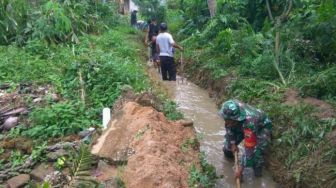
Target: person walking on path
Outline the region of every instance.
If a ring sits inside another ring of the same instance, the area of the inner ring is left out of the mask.
[[[183,51],[183,48],[174,41],[172,35],[167,32],[168,28],[167,24],[165,23],[161,23],[160,26],[160,33],[157,37],[156,39],[157,49],[159,53],[159,55],[161,66],[161,70],[162,78],[163,80],[176,81],[176,67],[174,61],[174,54],[173,49],[176,48],[181,49],[179,50]]]
[[[157,24],[157,20],[154,18],[152,18],[148,27],[148,28],[147,32],[145,36],[145,44],[147,44],[150,48],[150,61],[152,61],[156,64],[153,64],[157,66],[159,59],[156,47],[156,38],[159,33],[159,28]]]
[[[245,167],[246,168],[253,169],[255,177],[260,177],[262,174],[262,168],[264,163],[264,159],[263,155],[265,151],[267,145],[271,139],[272,124],[266,113],[258,109],[247,104],[241,102],[237,100],[229,100],[224,102],[221,109],[220,108],[219,114],[224,118],[225,122],[225,126],[226,132],[224,145],[223,149],[224,155],[228,158],[232,158],[235,156],[232,154],[239,151],[238,146],[240,142],[244,140],[244,147],[243,154],[240,161],[240,166],[235,172],[236,178],[240,178]]]
[[[133,10],[131,14],[131,26],[136,27],[137,23],[137,10]]]

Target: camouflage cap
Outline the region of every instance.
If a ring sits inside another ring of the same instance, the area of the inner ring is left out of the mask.
[[[219,113],[224,119],[225,120],[230,120],[241,121],[245,120],[246,116],[246,114],[245,110],[240,108],[238,102],[234,100],[229,100],[225,102],[224,102],[221,109],[220,109]]]

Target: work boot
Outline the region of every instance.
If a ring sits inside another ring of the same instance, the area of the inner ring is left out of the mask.
[[[254,171],[255,177],[261,177],[262,175],[262,166],[255,166],[253,167]]]
[[[232,151],[228,150],[224,147],[223,148],[224,156],[228,159],[232,159],[230,160],[234,159],[234,155],[233,155]]]

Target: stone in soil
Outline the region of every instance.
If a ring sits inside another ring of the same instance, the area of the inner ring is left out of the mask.
[[[110,165],[106,162],[102,160],[99,160],[97,167],[97,169],[93,172],[93,176],[95,176],[99,182],[105,182],[114,179],[117,175],[117,167]]]
[[[45,164],[42,164],[38,165],[35,169],[34,168],[30,174],[32,177],[34,179],[38,181],[43,181],[46,176],[54,171],[54,169],[51,165]]]
[[[7,184],[9,188],[17,188],[22,187],[28,183],[30,179],[30,175],[26,174],[23,174],[16,176],[12,178],[7,181]]]
[[[16,127],[18,125],[19,119],[18,117],[10,117],[6,119],[2,126],[3,129],[7,131],[11,129],[12,128]]]
[[[38,98],[33,99],[33,103],[38,103],[42,101],[42,98],[38,97]]]
[[[45,156],[49,159],[47,160],[52,162],[55,161],[60,157],[67,155],[68,155],[68,152],[66,150],[62,149],[52,152],[50,152]]]

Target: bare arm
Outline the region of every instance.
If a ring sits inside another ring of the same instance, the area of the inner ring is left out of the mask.
[[[156,43],[156,51],[159,55],[160,53],[160,48],[158,43]]]
[[[182,47],[176,43],[173,43],[173,47],[180,49],[182,52],[184,50],[183,47]]]

